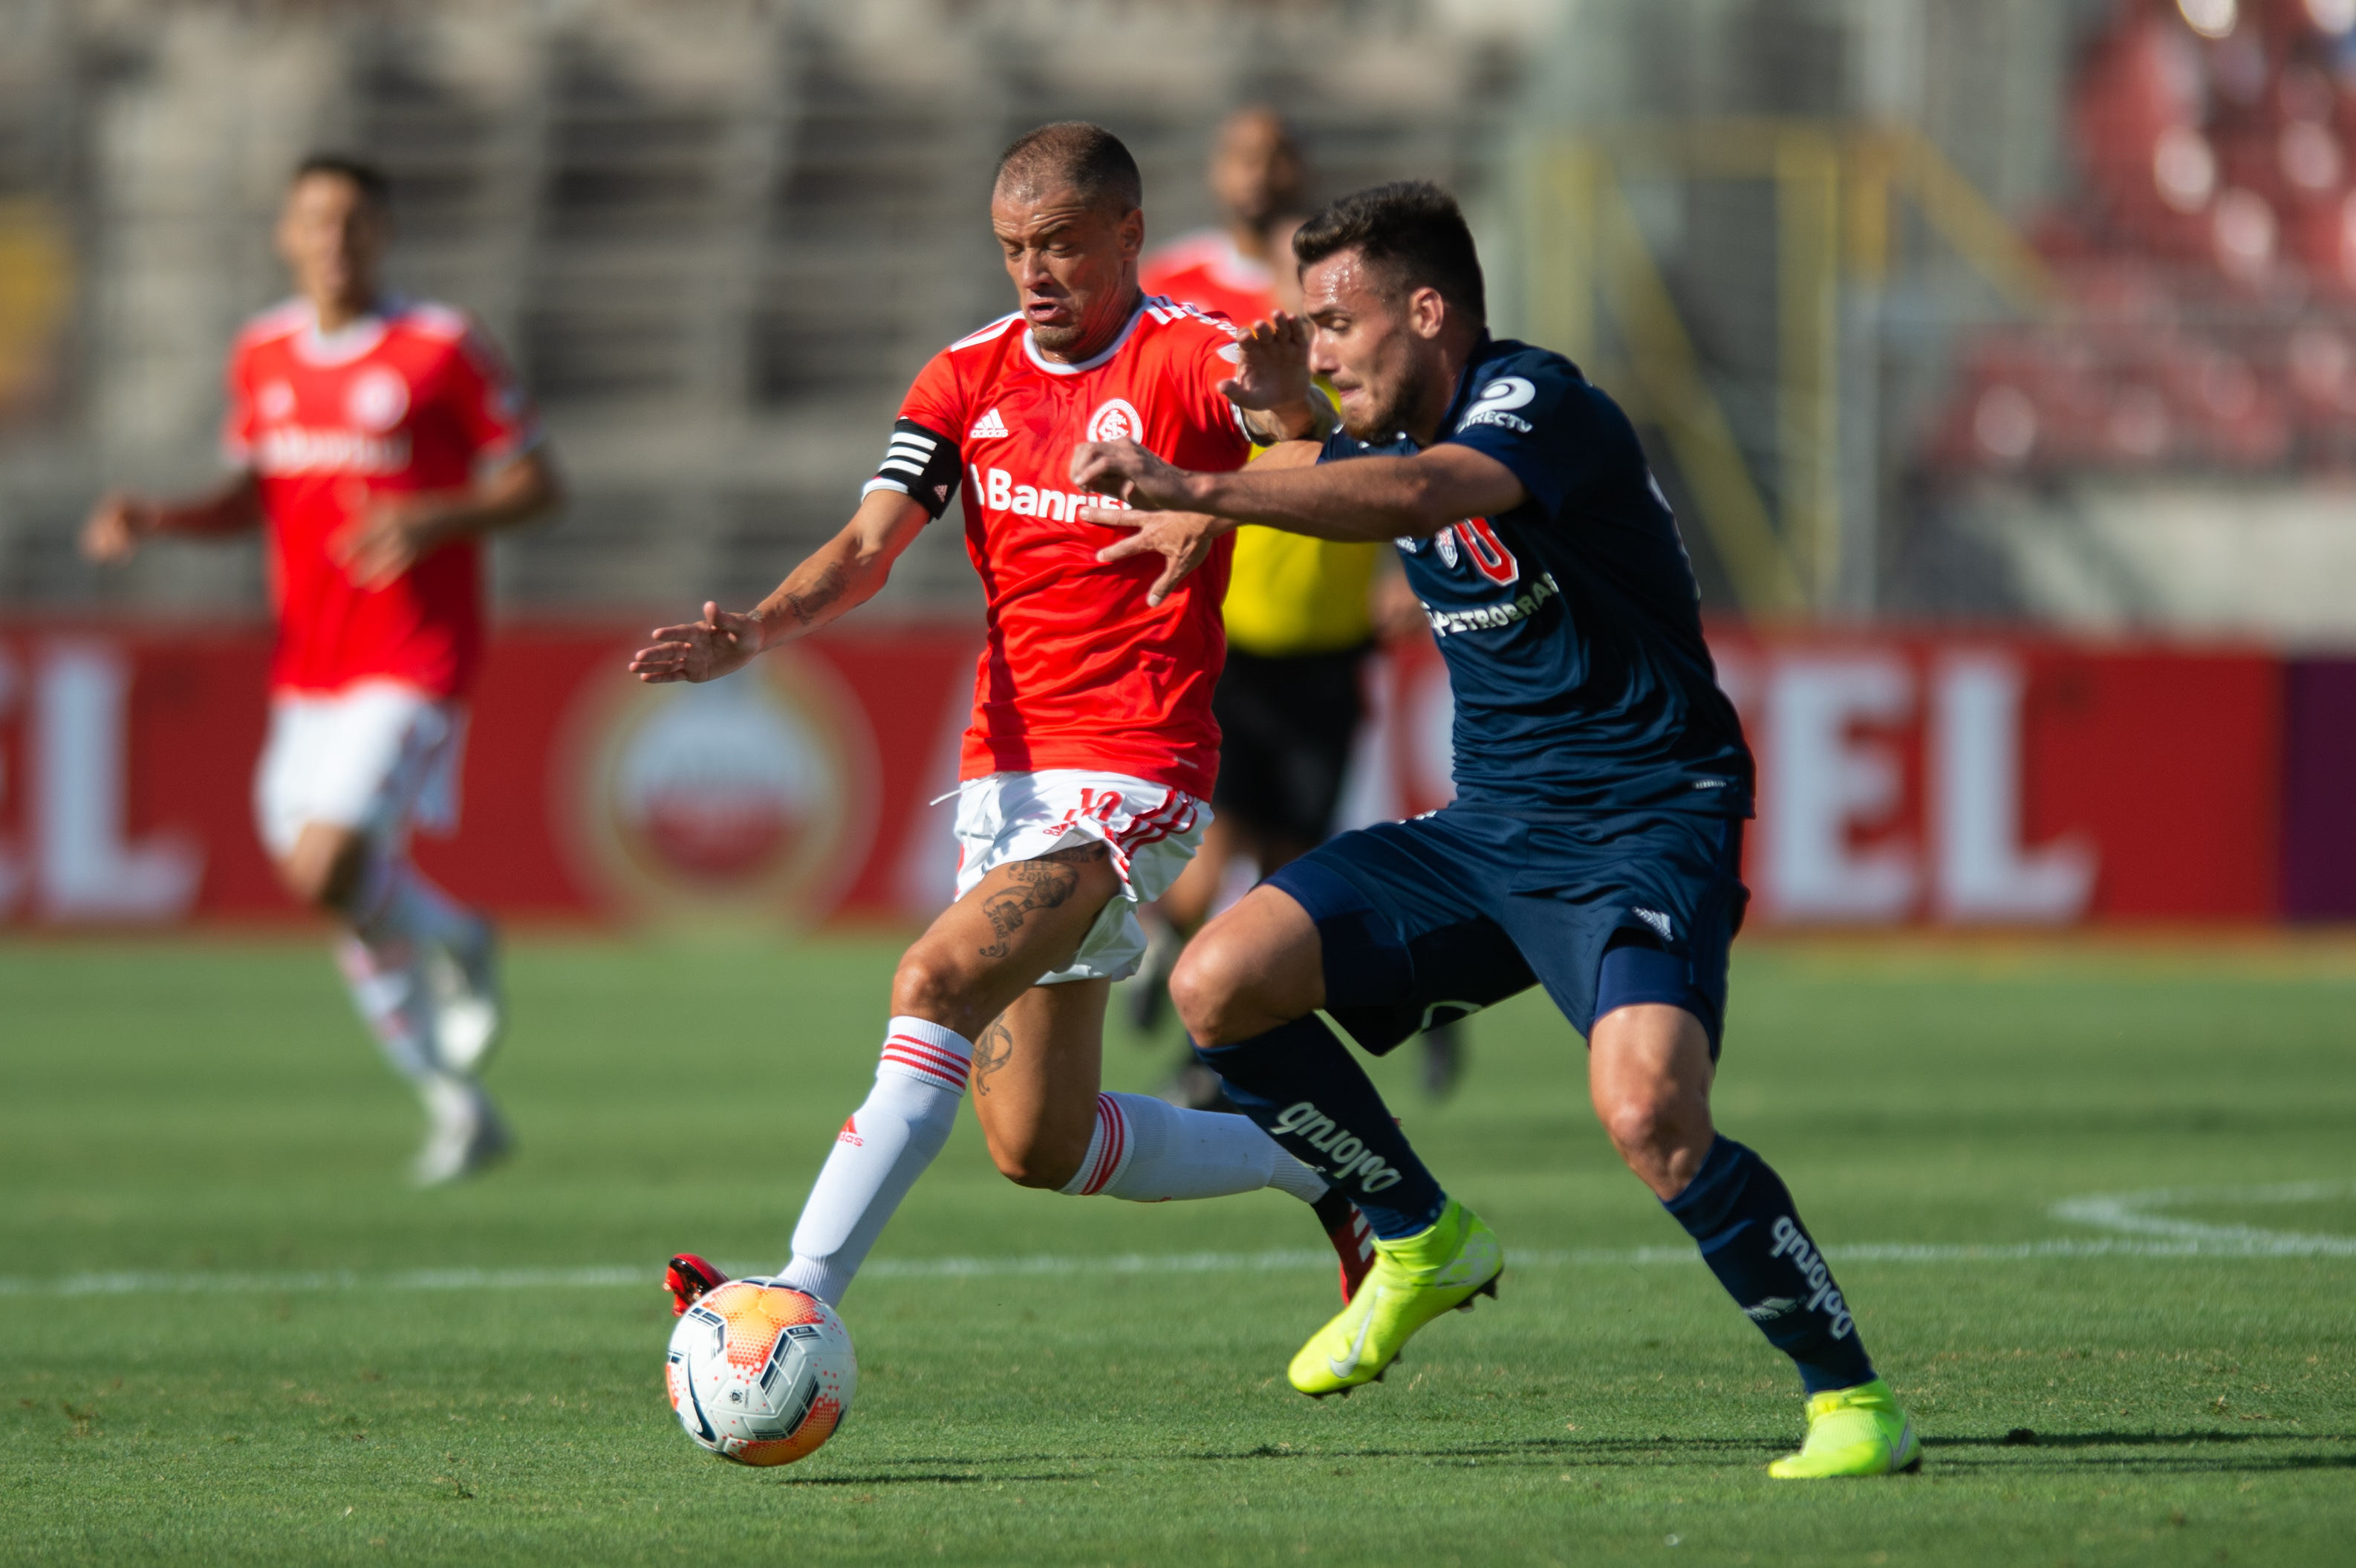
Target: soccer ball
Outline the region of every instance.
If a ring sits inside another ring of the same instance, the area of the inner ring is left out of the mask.
[[[665,1370],[669,1401],[686,1433],[701,1446],[740,1463],[757,1466],[780,1466],[803,1458],[827,1442],[848,1413],[858,1378],[851,1335],[832,1308],[821,1300],[768,1279],[755,1277],[729,1282],[705,1294],[681,1316],[669,1342]]]

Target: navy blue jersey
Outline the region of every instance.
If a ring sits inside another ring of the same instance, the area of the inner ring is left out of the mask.
[[[1672,514],[1626,416],[1569,360],[1552,352],[1483,336],[1442,424],[1442,440],[1464,444],[1506,465],[1528,493],[1525,503],[1502,517],[1461,521],[1429,540],[1399,539],[1407,577],[1423,604],[1449,667],[1454,698],[1454,776],[1462,800],[1524,818],[1663,807],[1746,817],[1751,811],[1752,764],[1734,709],[1719,689],[1700,627],[1697,584]],[[1421,448],[1406,435],[1371,446],[1337,431],[1319,460],[1416,454]]]

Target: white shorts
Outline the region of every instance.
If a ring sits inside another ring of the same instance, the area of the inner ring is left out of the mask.
[[[466,721],[465,707],[397,681],[362,681],[332,694],[274,693],[269,734],[255,775],[254,800],[259,835],[274,858],[290,854],[305,824],[316,822],[360,831],[388,845],[398,844],[413,827],[440,836],[457,827],[460,770]]]
[[[1137,905],[1162,897],[1196,852],[1212,814],[1207,804],[1180,790],[1126,776],[1079,769],[1049,769],[1033,772],[1001,772],[968,781],[960,787],[956,825],[960,854],[956,891],[961,899],[996,865],[1041,856],[1082,837],[1098,839],[1108,846],[1121,891],[1098,915],[1070,965],[1040,977],[1041,985],[1091,979],[1123,980],[1136,972],[1148,946],[1136,913]]]

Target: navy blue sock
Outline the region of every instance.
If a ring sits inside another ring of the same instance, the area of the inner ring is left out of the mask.
[[[1359,1207],[1377,1238],[1396,1240],[1426,1230],[1438,1219],[1446,1197],[1413,1152],[1366,1075],[1322,1019],[1312,1014],[1246,1041],[1216,1048],[1195,1047],[1197,1058],[1220,1074],[1233,1102],[1290,1153],[1323,1175]]]
[[[1719,1135],[1689,1186],[1664,1205],[1697,1240],[1705,1260],[1736,1303],[1773,1345],[1794,1359],[1808,1393],[1851,1387],[1871,1380],[1876,1375],[1858,1334],[1852,1315],[1813,1240],[1799,1221],[1785,1184],[1751,1149]]]

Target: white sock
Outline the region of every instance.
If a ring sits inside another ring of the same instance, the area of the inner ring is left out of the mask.
[[[949,1029],[919,1018],[895,1015],[889,1023],[873,1089],[843,1127],[806,1202],[792,1239],[793,1257],[778,1279],[836,1305],[882,1230],[919,1175],[932,1163],[949,1136],[970,1069],[971,1043]]]
[[[1151,1097],[1121,1093],[1099,1094],[1096,1125],[1079,1171],[1061,1190],[1075,1197],[1101,1194],[1141,1202],[1203,1198],[1248,1192],[1274,1186],[1312,1203],[1326,1190],[1326,1182],[1278,1146],[1250,1119],[1236,1115],[1183,1109]]]
[[[373,940],[353,932],[337,940],[335,954],[354,1004],[393,1070],[422,1090],[437,1073],[432,1002],[414,944],[403,938],[380,936]]]

